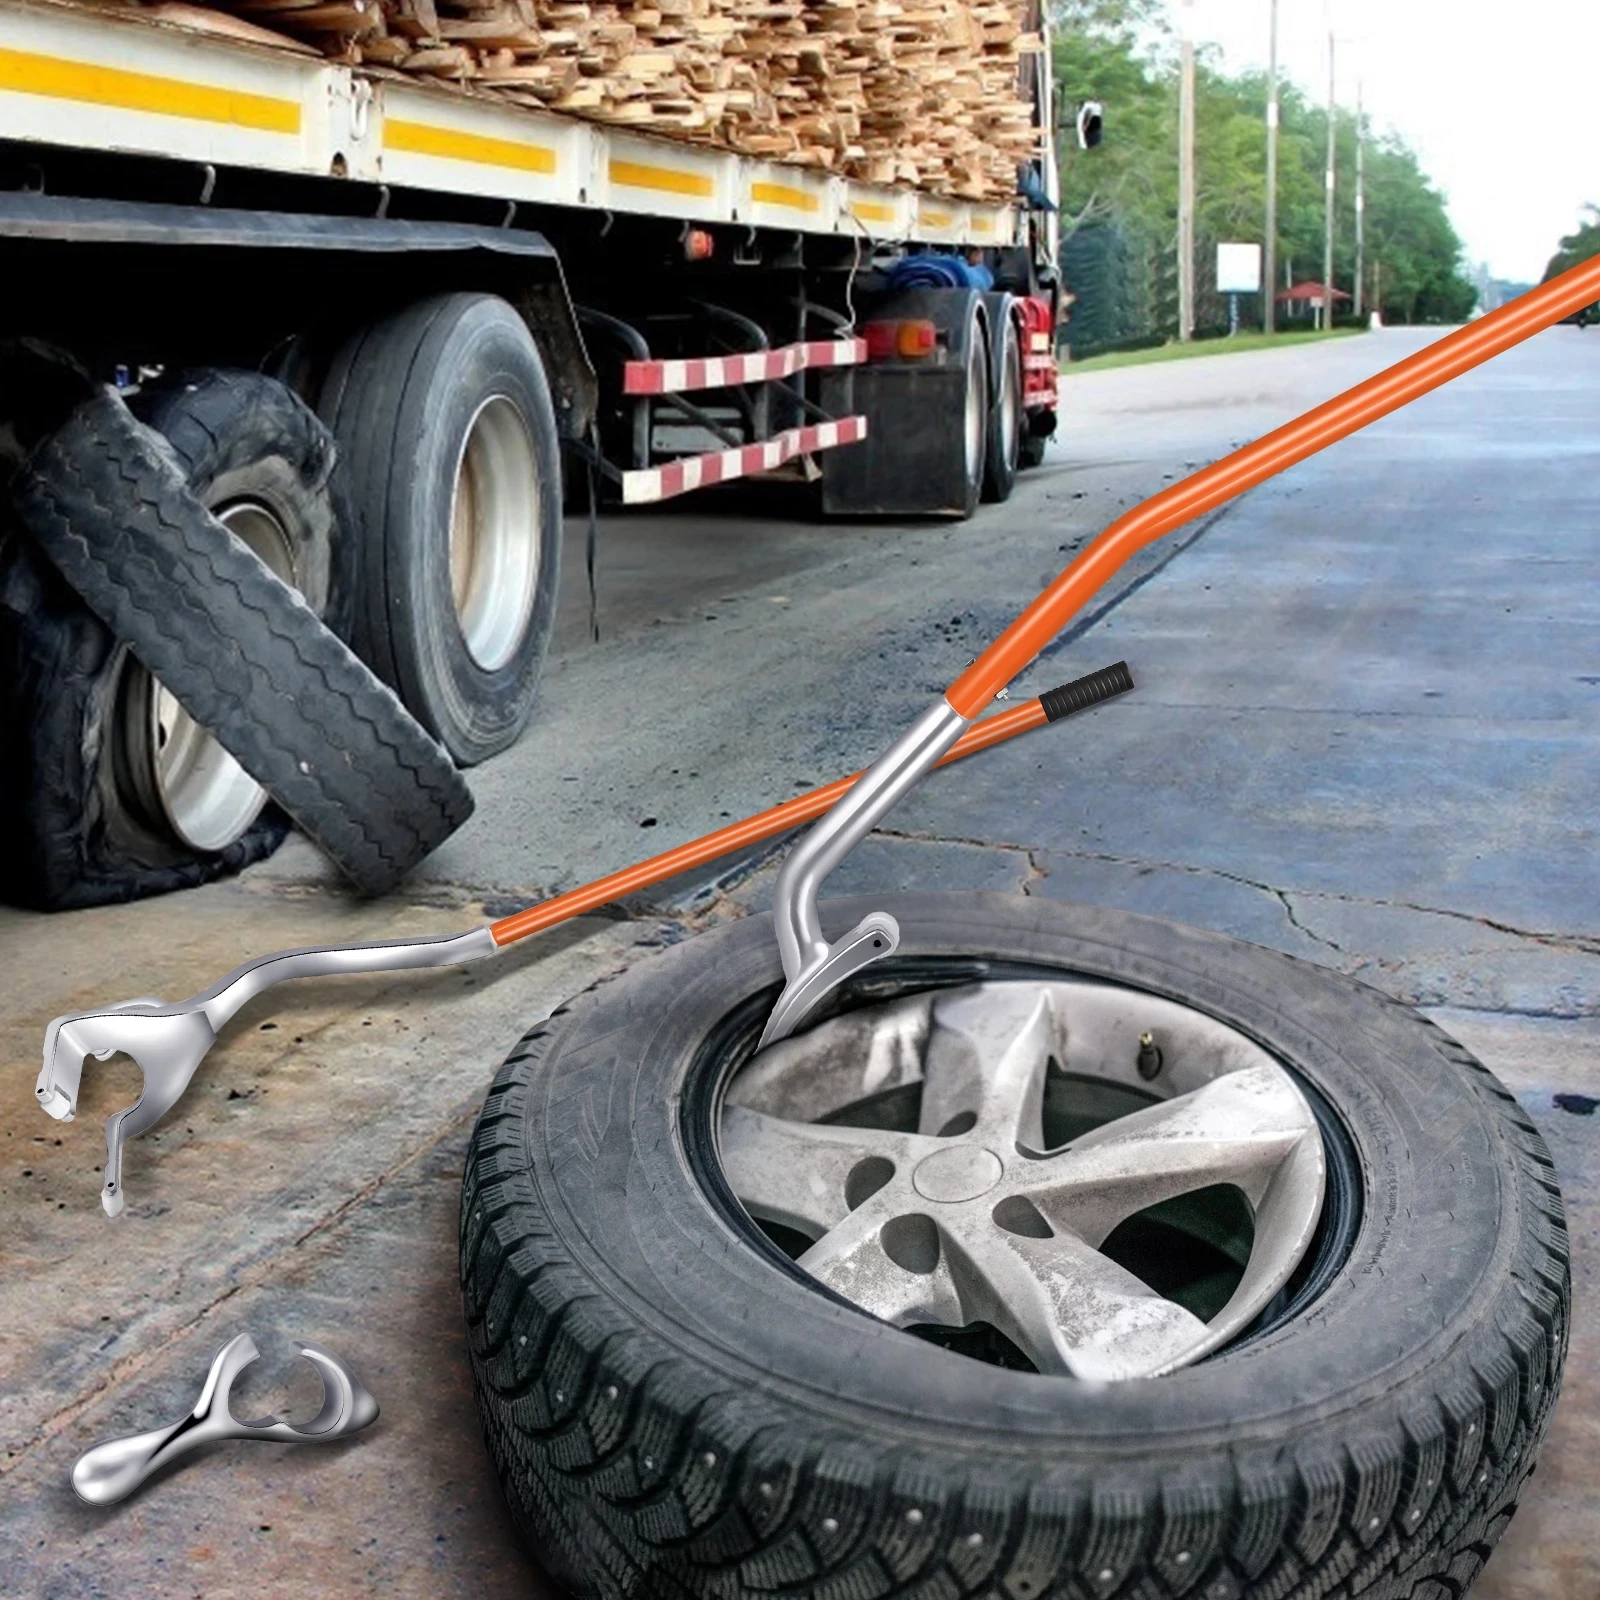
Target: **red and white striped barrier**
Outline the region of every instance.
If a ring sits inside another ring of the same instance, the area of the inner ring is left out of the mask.
[[[803,454],[810,454],[866,438],[867,419],[859,414],[837,420],[794,428],[755,444],[683,458],[657,467],[624,471],[621,484],[623,504],[640,504],[656,502],[705,486],[772,470]]]
[[[623,392],[628,395],[670,394],[784,379],[804,369],[860,364],[866,360],[867,347],[864,339],[851,338],[831,341],[808,341],[770,350],[716,357],[633,361],[625,362]]]

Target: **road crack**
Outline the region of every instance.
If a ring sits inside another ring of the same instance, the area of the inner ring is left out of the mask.
[[[1486,915],[1383,896],[1364,896],[1336,891],[1279,886],[1225,868],[1093,850],[1032,846],[1016,842],[915,830],[875,829],[877,837],[927,844],[944,844],[1014,853],[1022,857],[1027,865],[1029,885],[1050,875],[1041,862],[1044,857],[1097,862],[1143,870],[1163,870],[1195,876],[1212,877],[1244,886],[1277,900],[1291,925],[1313,941],[1346,955],[1347,949],[1304,921],[1304,901],[1317,901],[1435,916],[1483,928],[1542,947],[1590,956],[1600,956],[1600,936],[1560,931],[1530,929]]]

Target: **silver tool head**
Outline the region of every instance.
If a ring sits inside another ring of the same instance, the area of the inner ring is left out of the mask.
[[[124,1499],[162,1467],[201,1444],[228,1439],[252,1439],[291,1443],[318,1443],[344,1437],[369,1425],[380,1414],[377,1402],[338,1356],[312,1342],[297,1342],[297,1350],[317,1367],[325,1392],[321,1408],[309,1424],[300,1428],[271,1417],[244,1422],[233,1417],[228,1403],[235,1378],[260,1354],[251,1335],[245,1332],[231,1340],[217,1353],[192,1413],[169,1427],[102,1443],[81,1455],[71,1469],[71,1485],[79,1498],[93,1505],[109,1505]]]
[[[446,966],[493,954],[498,948],[487,926],[452,936],[281,951],[243,964],[201,993],[175,1004],[148,997],[57,1017],[48,1025],[36,1095],[41,1108],[57,1120],[70,1121],[75,1116],[84,1059],[90,1055],[102,1060],[119,1051],[133,1057],[143,1072],[143,1090],[133,1105],[108,1117],[102,1205],[112,1218],[123,1212],[122,1152],[125,1142],[149,1129],[178,1102],[220,1030],[246,1002],[273,985],[291,978]]]
[[[208,1015],[191,1001],[174,1008],[147,998],[98,1011],[69,1014],[52,1021],[46,1031],[43,1066],[35,1092],[42,1109],[59,1120],[70,1121],[75,1115],[83,1062],[89,1054],[103,1060],[119,1050],[131,1056],[143,1071],[143,1090],[133,1105],[108,1117],[106,1128],[107,1153],[101,1201],[108,1216],[117,1216],[123,1209],[121,1162],[123,1143],[147,1130],[178,1101],[216,1035]]]

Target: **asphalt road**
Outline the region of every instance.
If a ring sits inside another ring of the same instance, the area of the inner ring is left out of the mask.
[[[0,1551],[24,1593],[526,1595],[530,1585],[476,1438],[458,1328],[452,1242],[461,1145],[488,1076],[518,1035],[567,993],[713,921],[767,905],[776,858],[759,852],[538,940],[478,972],[307,985],[247,1014],[204,1066],[180,1114],[129,1154],[129,1215],[113,1227],[97,1208],[99,1121],[137,1081],[127,1064],[89,1065],[77,1123],[45,1124],[29,1104],[43,1023],[69,1007],[138,993],[192,993],[234,962],[287,943],[462,927],[703,832],[868,761],[1118,509],[1418,346],[1425,335],[1396,331],[1330,344],[1096,373],[1067,382],[1064,434],[1010,503],[963,524],[815,526],[794,493],[755,493],[601,524],[597,644],[589,638],[581,527],[570,530],[564,606],[536,727],[520,748],[472,774],[479,812],[399,896],[354,908],[301,842],[237,882],[137,907],[49,919],[0,912],[10,990],[0,1037],[8,1070],[0,1170],[0,1417],[8,1507]],[[1327,453],[1141,557],[1022,682],[1029,693],[1124,656],[1139,686],[1128,698],[934,776],[839,872],[830,888],[975,887],[1117,904],[1216,929],[1337,967],[1431,1011],[1509,1081],[1547,1134],[1561,1169],[1577,1255],[1574,1342],[1551,1442],[1520,1515],[1474,1594],[1490,1600],[1587,1600],[1600,1586],[1590,1531],[1600,1473],[1599,1117],[1560,1110],[1555,1094],[1600,1096],[1600,902],[1593,797],[1600,779],[1600,345],[1563,327]],[[107,1517],[75,1506],[62,1478],[87,1442],[187,1410],[211,1350],[244,1325],[271,1356],[307,1336],[346,1353],[386,1407],[373,1438],[295,1461],[276,1447],[233,1447]]]

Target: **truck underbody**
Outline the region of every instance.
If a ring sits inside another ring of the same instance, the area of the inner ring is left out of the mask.
[[[815,482],[824,514],[968,515],[982,498],[1003,499],[1055,426],[1054,331],[1060,297],[1048,214],[886,188],[526,110],[472,95],[44,0],[0,14],[0,258],[13,285],[0,336],[114,389],[143,417],[172,414],[172,391],[223,397],[219,373],[279,385],[322,421],[339,460],[308,523],[241,479],[222,484],[204,507],[305,597],[458,765],[484,759],[516,738],[530,718],[558,580],[561,507],[653,501],[737,477],[780,470]],[[84,808],[73,858],[10,884],[11,897],[49,905],[121,897],[237,865],[272,808],[248,772],[230,773],[181,705],[107,645],[93,696],[99,775],[72,774]],[[66,727],[46,749],[25,750],[5,811],[25,826],[44,775],[83,734]],[[0,395],[19,437],[47,432],[28,383]],[[128,814],[130,846],[92,819],[97,810]],[[11,728],[37,725],[26,706],[11,706]],[[179,414],[176,426],[236,427]]]

